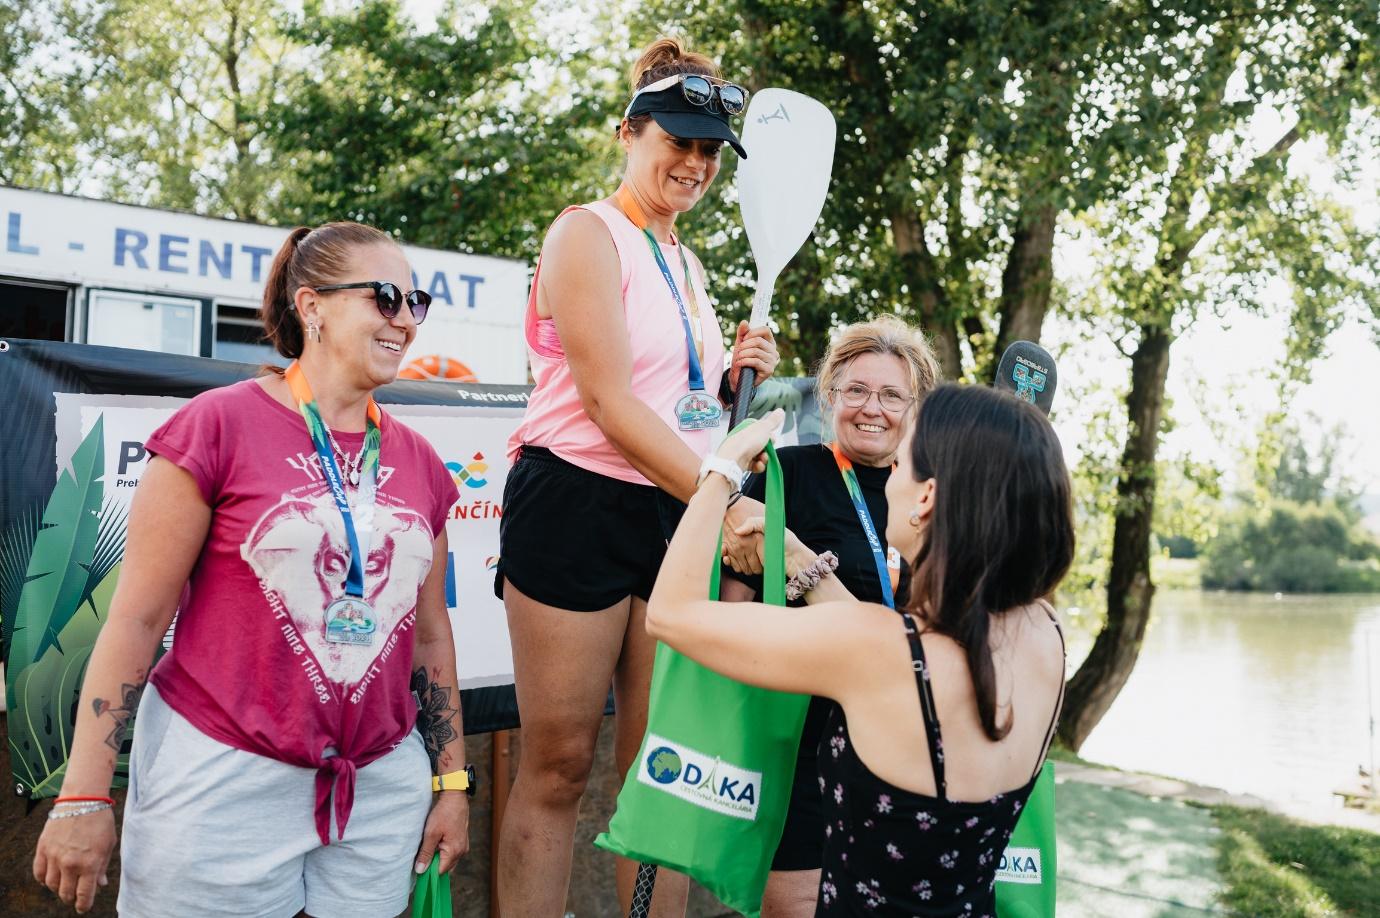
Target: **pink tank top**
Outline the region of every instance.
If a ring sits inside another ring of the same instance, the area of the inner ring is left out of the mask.
[[[565,210],[557,220],[574,209],[584,209],[598,216],[607,226],[619,257],[625,325],[632,355],[631,390],[651,408],[672,434],[681,438],[698,456],[708,455],[711,445],[711,431],[680,431],[675,419],[674,406],[688,392],[689,362],[680,312],[642,232],[616,206],[600,201]],[[640,484],[651,484],[608,441],[585,412],[552,320],[538,318],[536,307],[540,261],[527,304],[525,327],[530,363],[535,383],[522,421],[508,442],[508,457],[510,464],[523,444],[542,446],[574,465],[609,477]],[[692,269],[695,298],[698,304],[704,353],[701,361],[707,396],[716,400],[723,370],[725,350],[719,325],[697,272]],[[660,245],[689,312],[690,303],[677,244]]]

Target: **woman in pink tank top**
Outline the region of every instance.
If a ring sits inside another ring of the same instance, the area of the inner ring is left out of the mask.
[[[624,177],[614,196],[562,212],[545,239],[527,311],[527,339],[535,385],[524,419],[508,445],[512,464],[505,488],[496,589],[507,609],[523,735],[522,755],[504,820],[498,857],[500,910],[506,915],[552,915],[564,911],[579,802],[589,776],[610,682],[616,699],[616,757],[620,774],[626,773],[643,737],[655,644],[645,633],[646,603],[674,526],[698,480],[714,428],[727,423],[727,409],[741,367],[768,378],[779,360],[770,331],[739,325],[730,373],[723,372],[724,347],[699,262],[674,231],[676,216],[695,207],[717,175],[724,143],[746,156],[730,122],[746,106],[746,91],[717,78],[714,63],[665,38],[648,48],[634,68],[634,93],[616,133],[627,157]],[[656,887],[658,915],[684,912],[686,878],[664,872]],[[635,864],[619,861],[618,890],[625,912],[631,899]],[[755,512],[745,499],[736,512],[744,521]],[[748,547],[726,542],[726,551],[747,555]]]

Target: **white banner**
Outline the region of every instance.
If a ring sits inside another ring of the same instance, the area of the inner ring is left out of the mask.
[[[287,236],[289,229],[0,186],[0,275],[85,287],[180,295],[257,307],[274,256]],[[413,273],[413,286],[431,292],[433,305],[406,357],[429,375],[498,384],[526,384],[527,368],[522,323],[528,288],[528,265],[521,261],[403,245]]]
[[[505,455],[506,441],[521,417],[521,410],[429,405],[387,405],[385,410],[423,435],[433,445],[455,479],[461,495],[446,523],[454,590],[447,590],[462,690],[513,683],[512,658],[504,606],[493,594],[494,569],[498,554],[501,499],[508,469]],[[149,458],[143,446],[149,435],[188,400],[169,397],[57,393],[57,468],[68,469],[72,454],[99,419],[103,419],[105,498],[127,509]]]

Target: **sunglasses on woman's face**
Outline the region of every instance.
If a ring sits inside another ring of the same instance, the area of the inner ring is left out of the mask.
[[[404,295],[396,285],[388,282],[371,281],[320,286],[313,289],[318,293],[350,289],[373,289],[377,310],[385,318],[393,320],[398,314],[405,299],[416,325],[420,325],[425,319],[432,299],[430,293],[416,288]]]
[[[725,113],[732,115],[742,114],[746,107],[748,91],[739,85],[721,81],[715,82],[706,76],[695,74],[677,74],[649,84],[635,93],[625,112],[631,110],[633,101],[641,94],[662,91],[680,83],[684,99],[694,105],[708,108],[711,112],[715,110],[715,99]]]

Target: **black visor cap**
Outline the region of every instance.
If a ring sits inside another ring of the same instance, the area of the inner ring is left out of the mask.
[[[731,129],[729,116],[720,110],[711,112],[707,107],[694,105],[684,98],[682,87],[676,85],[657,92],[640,94],[634,101],[626,117],[646,114],[651,116],[662,129],[673,136],[687,140],[717,140],[729,144],[741,158],[746,159],[747,154],[739,139]],[[716,100],[714,107],[719,108]]]

